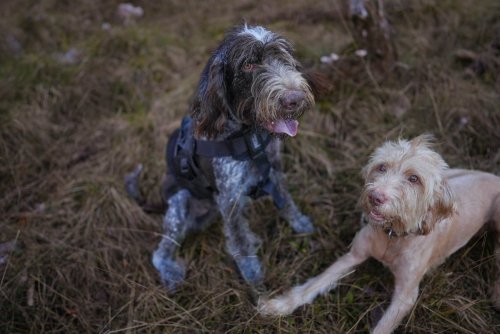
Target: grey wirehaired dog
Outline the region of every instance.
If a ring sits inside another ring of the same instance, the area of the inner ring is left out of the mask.
[[[300,212],[285,187],[280,164],[280,139],[296,135],[298,128],[298,118],[314,105],[313,88],[320,87],[314,76],[302,73],[300,63],[294,58],[292,45],[284,38],[259,26],[249,26],[245,24],[230,31],[211,57],[203,71],[190,111],[191,116],[184,119],[181,128],[170,138],[167,151],[168,173],[163,185],[163,196],[168,205],[163,224],[164,233],[159,245],[153,256],[153,263],[166,287],[173,291],[185,278],[185,266],[182,260],[176,259],[176,252],[187,234],[205,229],[219,213],[223,220],[227,251],[233,258],[245,281],[254,286],[262,283],[263,274],[260,261],[256,255],[260,240],[250,229],[244,210],[250,199],[270,194],[280,214],[297,233],[309,233],[313,231],[313,226],[309,218]]]

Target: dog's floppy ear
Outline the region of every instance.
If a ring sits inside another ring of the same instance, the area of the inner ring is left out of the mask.
[[[369,172],[371,167],[371,163],[370,163],[366,165],[361,169],[361,175],[363,179],[365,182],[367,181]]]
[[[299,68],[304,78],[307,82],[313,94],[316,99],[320,98],[332,89],[332,86],[327,77],[316,70],[312,69],[303,69]]]
[[[434,142],[435,142],[435,137],[433,134],[429,133],[425,133],[413,138],[410,142],[411,146],[414,148],[421,146],[428,147],[432,147]]]
[[[422,234],[426,235],[431,232],[436,224],[440,221],[452,215],[456,211],[456,207],[454,197],[448,184],[444,179],[441,184],[440,189],[436,190],[436,197],[433,205],[429,208],[424,221],[422,223],[421,230]]]
[[[225,64],[222,56],[215,54],[209,61],[204,69],[197,93],[194,100],[192,110],[192,115],[195,120],[195,135],[200,136],[213,137],[223,131],[225,123],[230,114],[230,107],[227,98],[227,92],[225,78]]]

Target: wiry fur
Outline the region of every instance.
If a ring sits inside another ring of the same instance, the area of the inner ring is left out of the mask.
[[[300,65],[294,57],[291,44],[280,36],[263,28],[244,25],[232,30],[212,55],[204,69],[191,108],[191,114],[195,123],[195,136],[200,139],[223,140],[246,126],[269,128],[274,121],[296,119],[313,106],[314,98],[310,88],[300,71]],[[175,289],[185,276],[185,268],[181,261],[175,259],[176,251],[188,233],[205,228],[219,212],[222,217],[227,251],[234,259],[244,279],[253,286],[262,283],[263,273],[257,254],[260,240],[250,229],[248,220],[245,216],[245,209],[249,201],[249,193],[263,178],[252,160],[238,161],[229,156],[211,159],[217,191],[211,199],[200,200],[183,188],[168,199],[169,207],[164,219],[164,235],[153,257],[153,264],[160,273],[163,283],[171,290]],[[286,190],[280,164],[280,142],[276,135],[267,146],[266,153],[272,167],[269,176],[286,203],[279,213],[296,232],[313,232],[313,227],[308,217],[301,213]],[[287,106],[283,101],[293,92],[302,98]]]
[[[372,156],[369,163],[363,170],[364,177],[366,181],[361,197],[361,201],[365,210],[369,215],[371,208],[370,195],[374,190],[382,192],[390,199],[381,206],[377,207],[377,211],[384,215],[385,219],[384,224],[391,224],[395,233],[420,233],[425,234],[431,231],[436,222],[451,214],[454,209],[454,202],[446,180],[442,174],[449,167],[439,154],[431,149],[428,136],[420,136],[411,141],[400,140],[396,142],[387,142],[377,149]],[[403,177],[407,178],[412,175],[418,175],[419,182],[415,186],[408,182],[400,182]],[[387,169],[384,173],[378,170],[383,166]]]
[[[196,122],[196,133],[197,137],[218,138],[234,132],[235,128],[251,124],[265,126],[268,122],[276,121],[279,117],[292,118],[296,119],[314,104],[314,97],[308,83],[300,71],[301,67],[298,61],[294,58],[292,45],[284,38],[261,27],[250,27],[246,25],[236,28],[227,35],[224,41],[214,53],[205,67],[192,107],[192,114]],[[305,98],[293,111],[283,114],[283,109],[280,105],[283,94],[291,90],[295,90],[305,92]],[[245,73],[241,68],[246,64],[255,64],[255,69],[250,73]]]
[[[497,234],[495,254],[500,271],[500,177],[490,174],[472,170],[449,169],[441,156],[432,150],[427,136],[422,136],[409,141],[387,142],[377,149],[363,171],[366,183],[362,196],[364,216],[369,223],[354,238],[350,251],[341,257],[320,275],[276,298],[259,301],[260,313],[271,315],[284,315],[290,313],[303,304],[311,303],[318,294],[325,293],[336,286],[337,282],[369,257],[374,257],[388,267],[395,276],[395,288],[390,305],[374,329],[372,333],[391,333],[414,306],[418,296],[420,280],[429,269],[442,263],[445,259],[467,243],[485,223],[491,223]],[[500,278],[493,286],[493,301],[500,310]],[[396,230],[396,238],[388,235],[386,227]]]

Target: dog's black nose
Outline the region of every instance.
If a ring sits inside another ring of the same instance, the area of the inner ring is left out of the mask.
[[[305,93],[301,91],[294,90],[290,90],[290,91],[285,92],[284,96],[281,99],[281,103],[284,108],[289,109],[295,109],[305,98]]]

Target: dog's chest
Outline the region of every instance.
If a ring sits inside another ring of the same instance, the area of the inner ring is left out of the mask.
[[[380,246],[374,257],[376,259],[392,270],[392,268],[398,268],[407,267],[409,263],[415,262],[415,258],[418,257],[420,261],[417,262],[427,262],[429,256],[432,251],[432,247],[426,246],[425,237],[419,236],[413,236],[404,236],[385,240]]]
[[[226,156],[222,158],[214,158],[213,161],[214,173],[216,184],[220,194],[235,194],[233,193],[245,194],[253,187],[254,187],[260,182],[262,177],[259,173],[255,165],[252,161],[239,161]]]

